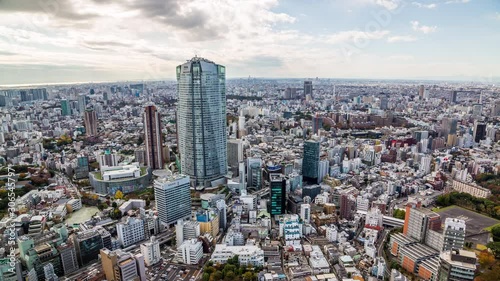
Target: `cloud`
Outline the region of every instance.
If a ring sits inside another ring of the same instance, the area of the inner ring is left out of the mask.
[[[389,10],[394,10],[398,8],[401,1],[397,0],[372,0],[374,3],[385,8]]]
[[[284,63],[283,59],[277,56],[263,55],[256,55],[251,57],[240,62],[243,66],[247,66],[259,68],[277,68],[281,67],[285,64]]]
[[[411,21],[412,28],[414,31],[418,31],[421,32],[425,34],[432,33],[437,31],[437,26],[428,26],[422,25],[417,21]]]
[[[471,1],[469,0],[450,0],[444,3],[447,4],[458,4],[462,3],[463,4],[468,3]]]
[[[326,37],[325,42],[331,44],[354,43],[360,42],[362,40],[375,40],[382,39],[390,33],[388,30],[383,30],[371,32],[366,32],[354,30],[350,31],[344,31],[333,34]]]
[[[412,5],[417,6],[419,8],[433,9],[437,7],[437,4],[433,3],[429,4],[425,4],[418,2],[412,2]]]
[[[494,18],[498,20],[500,20],[500,12],[496,12]]]
[[[392,55],[387,57],[388,60],[401,61],[411,61],[415,59],[414,56],[410,55]]]
[[[409,35],[404,35],[400,36],[392,36],[387,39],[387,42],[391,43],[402,42],[413,42],[418,40],[417,37]]]
[[[5,51],[1,51],[0,49],[0,56],[13,56],[18,54],[16,53]]]
[[[173,29],[185,39],[191,42],[204,41],[211,41],[225,38],[231,32],[240,32],[243,34],[247,34],[253,31],[256,32],[255,28],[266,27],[279,23],[293,23],[295,18],[285,13],[276,13],[271,11],[271,8],[279,4],[277,0],[250,1],[244,0],[220,0],[216,1],[196,0],[131,0],[120,2],[119,6],[124,11],[138,13],[141,17],[151,20],[164,26]],[[98,0],[92,0],[96,3],[108,6],[117,2],[106,0],[102,1]]]
[[[67,20],[76,21],[84,21],[97,16],[98,15],[94,13],[82,12],[73,5],[73,2],[69,1],[44,1],[22,0],[0,0],[0,13],[19,12],[43,14]]]
[[[82,46],[89,49],[96,50],[115,50],[120,47],[125,48],[130,48],[134,46],[131,44],[115,41],[92,41],[88,40],[90,41],[84,41],[82,42]]]

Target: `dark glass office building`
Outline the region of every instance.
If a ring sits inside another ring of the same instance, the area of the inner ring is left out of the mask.
[[[82,232],[81,232],[75,236],[74,240],[74,244],[77,252],[77,258],[80,266],[84,266],[98,259],[99,252],[104,247],[102,238],[98,231],[94,230],[87,230]]]
[[[304,143],[302,169],[303,181],[313,184],[318,184],[318,175],[320,155],[320,143],[315,141],[309,140]]]
[[[270,174],[270,213],[273,217],[273,215],[280,215],[285,213],[286,189],[286,181],[282,174]]]

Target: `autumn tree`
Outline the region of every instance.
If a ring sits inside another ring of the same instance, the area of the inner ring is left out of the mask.
[[[495,263],[495,256],[486,250],[482,250],[478,255],[478,261],[482,268],[491,268]]]
[[[122,191],[118,190],[117,190],[115,194],[115,199],[123,199],[123,195],[124,196]]]

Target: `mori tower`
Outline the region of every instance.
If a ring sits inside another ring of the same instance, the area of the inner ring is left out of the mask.
[[[195,57],[181,65],[177,66],[176,71],[178,86],[177,124],[178,144],[181,162],[181,172],[190,177],[192,187],[212,187],[224,182],[227,171],[227,147],[226,122],[225,67],[208,60],[199,57]]]

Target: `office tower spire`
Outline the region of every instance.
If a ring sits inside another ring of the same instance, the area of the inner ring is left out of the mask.
[[[212,182],[223,179],[227,171],[226,103],[225,84],[225,67],[199,57],[195,57],[181,65],[177,66],[178,96],[177,120],[179,147],[181,162],[181,171],[190,177],[192,186],[212,186]]]
[[[161,127],[160,116],[157,109],[155,105],[147,105],[144,110],[144,130],[145,136],[146,158],[146,162],[147,166],[154,170],[157,169],[163,169],[164,165],[162,144],[163,144],[161,131]]]

